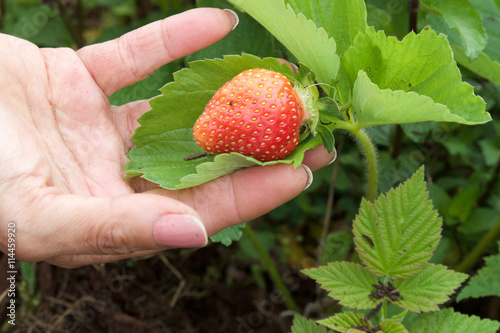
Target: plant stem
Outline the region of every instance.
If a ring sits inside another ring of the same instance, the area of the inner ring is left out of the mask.
[[[470,253],[464,258],[462,262],[457,265],[454,270],[458,272],[465,272],[470,269],[481,256],[485,252],[486,248],[496,237],[500,232],[500,220],[498,220],[496,224],[490,229],[476,245]]]
[[[399,156],[401,151],[404,134],[402,127],[398,124],[396,127],[394,139],[393,143],[393,147],[391,155],[391,159],[395,159]]]
[[[352,115],[349,114],[349,110],[350,110],[352,106],[352,102],[349,102],[339,107],[339,111],[341,112],[342,116],[344,119],[345,120],[352,125],[354,125],[355,122],[352,116]]]
[[[416,32],[417,31],[418,11],[419,4],[419,0],[410,0],[409,7],[409,29],[410,33],[412,31]]]
[[[85,19],[85,11],[82,4],[83,0],[77,0],[76,14],[77,18],[77,32],[79,41],[82,45],[82,47],[86,45],[86,42],[84,37]]]
[[[388,318],[388,311],[387,304],[387,300],[385,300],[382,302],[381,317],[381,321],[382,321]]]
[[[377,161],[376,150],[372,142],[366,133],[362,128],[361,130],[354,134],[362,145],[366,159],[367,167],[367,182],[368,180],[367,188],[366,199],[371,202],[375,201],[377,196],[378,178],[378,165]]]
[[[281,278],[275,265],[268,252],[264,248],[260,242],[257,236],[251,228],[248,223],[243,230],[244,234],[246,235],[257,251],[260,257],[262,263],[265,268],[268,272],[272,281],[280,292],[287,307],[291,310],[299,312],[299,308],[288,289]]]
[[[81,48],[85,46],[85,41],[83,37],[83,31],[81,31],[72,24],[71,19],[68,14],[66,6],[60,1],[62,0],[58,0],[54,1],[56,2],[60,15],[67,29],[76,45],[77,48]]]
[[[370,319],[376,314],[380,311],[381,311],[381,308],[383,304],[383,303],[384,302],[380,303],[365,316],[367,317],[365,318]]]
[[[345,104],[341,106],[340,105],[339,111],[342,112],[347,110],[351,108],[352,106],[352,102],[349,102]]]
[[[369,137],[363,129],[358,127],[354,124],[352,124],[342,121],[334,123],[335,129],[342,129],[347,130],[354,134],[360,143],[363,149],[363,152],[365,156],[367,165],[367,186],[366,199],[371,202],[375,200],[377,196],[378,182],[378,165],[377,158],[376,149]]]
[[[0,29],[4,27],[3,26],[4,19],[6,15],[6,4],[5,0],[0,0]]]
[[[419,0],[410,0],[408,9],[409,13],[409,32],[416,32],[417,30],[418,14]],[[396,128],[393,145],[391,156],[392,159],[396,159],[400,154],[402,146],[402,142],[404,137],[404,133],[402,128],[399,123]]]

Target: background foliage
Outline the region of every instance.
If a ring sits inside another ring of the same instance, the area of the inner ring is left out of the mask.
[[[421,0],[416,25],[418,32],[427,25],[447,35],[464,78],[485,101],[494,121],[478,126],[469,126],[426,123],[370,127],[366,130],[379,149],[379,191],[384,192],[404,181],[424,163],[429,195],[443,221],[442,239],[430,262],[472,274],[471,282],[448,305],[463,313],[500,320],[500,308],[498,240],[498,223],[500,216],[500,1],[469,0],[455,1]],[[175,250],[144,258],[82,268],[68,271],[45,264],[23,264],[21,287],[23,311],[17,330],[39,332],[133,331],[214,332],[288,332],[292,318],[259,258],[250,239],[243,237],[240,242],[227,247],[219,244],[200,250]],[[323,263],[342,260],[359,261],[355,254],[351,228],[364,192],[365,174],[363,157],[349,137],[336,132],[337,162],[315,173],[315,180],[309,189],[293,200],[252,223],[255,233],[263,247],[277,263],[279,273],[306,317],[319,319],[336,312],[341,308],[316,287],[315,283],[299,271]],[[199,6],[232,8],[225,0],[88,0],[0,0],[0,32],[27,39],[42,47],[79,47],[112,39],[147,23]],[[158,95],[158,90],[173,78],[172,73],[184,68],[190,61],[244,52],[263,57],[281,57],[295,63],[295,56],[247,14],[239,12],[240,24],[227,37],[210,47],[162,67],[147,79],[117,92],[109,99],[114,105]],[[369,26],[402,39],[415,19],[407,0],[366,0]],[[489,240],[481,249],[477,246],[486,236]],[[7,287],[0,280],[0,292]],[[346,45],[336,45],[344,53]],[[6,257],[2,256],[0,265],[6,264]],[[288,0],[293,9],[298,4]],[[477,254],[469,261],[471,252]]]

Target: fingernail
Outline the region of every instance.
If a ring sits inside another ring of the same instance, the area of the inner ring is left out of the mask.
[[[331,160],[328,164],[329,165],[333,163],[336,159],[337,157],[337,152],[335,148],[334,147],[333,154],[333,158]]]
[[[230,19],[232,24],[232,30],[234,30],[237,26],[239,22],[239,18],[237,14],[232,10],[228,9],[224,9],[224,11]]]
[[[187,248],[202,247],[206,245],[208,241],[208,238],[206,230],[202,222],[198,219],[190,215],[184,214],[167,214],[159,217],[155,223],[154,228],[154,238],[157,243],[162,246],[181,248]]]
[[[309,167],[305,166],[307,165],[302,164],[301,166],[303,167],[307,174],[307,178],[306,185],[304,189],[304,190],[308,188],[312,184],[313,180],[313,174]]]

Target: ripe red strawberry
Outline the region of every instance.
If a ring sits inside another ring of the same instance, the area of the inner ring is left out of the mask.
[[[239,74],[219,89],[210,101],[194,125],[193,133],[196,143],[207,152],[218,154],[236,152],[253,157],[263,162],[282,159],[291,153],[297,146],[299,139],[299,133],[302,123],[308,116],[301,98],[285,76],[274,71],[263,69],[250,69]]]

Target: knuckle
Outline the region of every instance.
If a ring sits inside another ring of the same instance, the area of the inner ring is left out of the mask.
[[[161,40],[162,40],[167,59],[172,59],[170,60],[177,59],[178,55],[174,54],[172,44],[175,39],[174,36],[174,32],[173,32],[171,27],[167,20],[163,20],[161,23],[161,27],[160,31],[161,35]]]
[[[125,35],[119,39],[118,46],[118,52],[120,60],[126,69],[136,81],[140,81],[143,78],[139,69],[137,65],[136,59],[136,55],[131,45],[130,39],[130,35]]]
[[[96,254],[125,254],[133,252],[129,247],[129,238],[122,223],[116,220],[112,220],[94,226],[88,234],[87,241],[90,248],[95,250]]]

